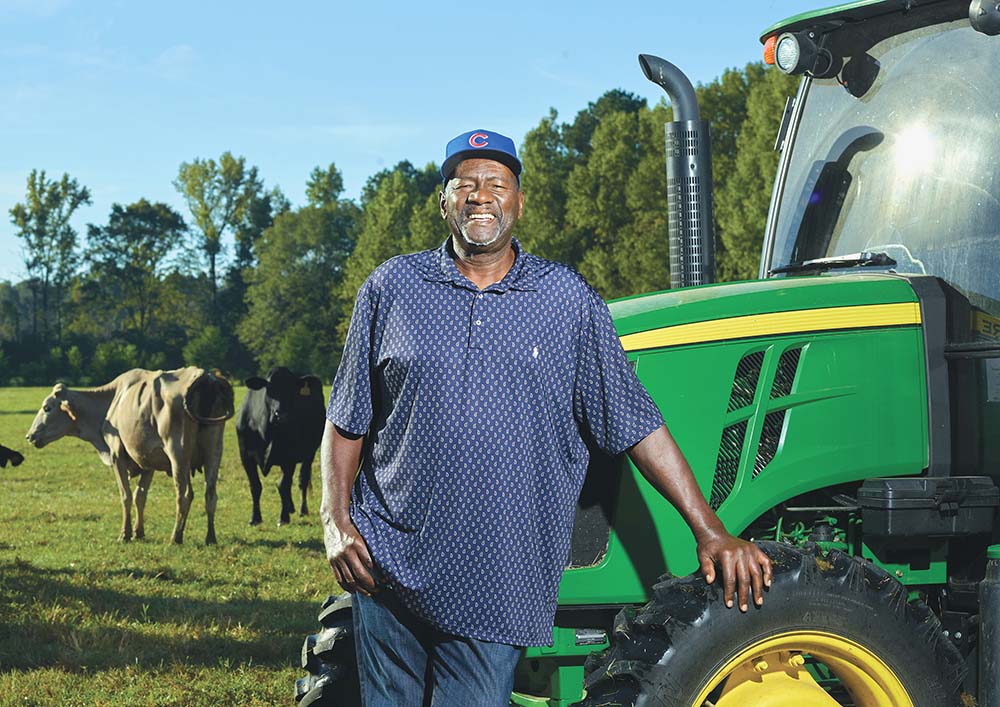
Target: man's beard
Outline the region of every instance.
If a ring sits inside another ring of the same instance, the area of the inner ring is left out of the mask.
[[[483,248],[491,246],[500,240],[504,233],[504,224],[505,220],[502,213],[496,215],[496,223],[494,235],[486,240],[476,240],[468,232],[471,226],[476,226],[475,222],[469,219],[465,219],[458,229],[461,235],[466,244],[472,247],[479,248]]]

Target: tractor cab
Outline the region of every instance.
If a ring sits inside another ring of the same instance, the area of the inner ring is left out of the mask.
[[[760,273],[761,278],[859,270],[940,277],[989,317],[982,318],[984,333],[994,333],[988,323],[1000,314],[1000,80],[1000,39],[987,33],[992,28],[970,20],[969,3],[941,2],[915,7],[901,17],[897,2],[854,3],[855,8],[795,18],[764,33],[780,70],[806,75],[783,124],[778,146],[784,149],[769,216]]]

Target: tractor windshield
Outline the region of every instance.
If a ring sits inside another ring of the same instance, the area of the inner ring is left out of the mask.
[[[968,19],[900,29],[905,16],[897,15],[839,31],[830,37],[838,77],[811,80],[800,95],[804,98],[773,222],[772,244],[765,252],[765,270],[791,276],[798,272],[856,268],[937,275],[960,289],[979,307],[1000,315],[1000,70],[1000,37],[990,37],[971,29]],[[823,259],[829,267],[801,267],[804,262]]]

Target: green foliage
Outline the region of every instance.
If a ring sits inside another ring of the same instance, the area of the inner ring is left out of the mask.
[[[89,190],[64,173],[59,182],[47,179],[45,171],[32,170],[27,179],[25,202],[16,204],[10,210],[11,221],[17,229],[16,235],[24,241],[25,253],[25,265],[31,286],[34,301],[32,327],[32,334],[48,341],[51,324],[55,323],[57,340],[61,335],[59,313],[63,289],[71,276],[76,263],[77,232],[69,225],[70,218],[80,206],[92,203]],[[38,320],[41,316],[41,330]]]
[[[351,201],[332,201],[323,207],[309,206],[281,215],[260,239],[260,265],[248,273],[247,314],[238,327],[239,338],[257,358],[261,371],[280,364],[301,372],[311,371],[327,378],[332,377],[339,357],[335,341],[336,324],[341,317],[340,302],[335,296],[343,278],[345,264],[354,247],[360,211]]]
[[[130,369],[140,367],[140,355],[136,345],[115,340],[98,343],[88,370],[93,383],[101,384],[107,382]]]
[[[235,157],[228,151],[222,154],[218,162],[212,159],[196,159],[189,163],[181,163],[174,186],[183,197],[189,209],[200,240],[199,244],[209,261],[209,275],[213,297],[213,310],[217,311],[216,303],[217,288],[216,265],[222,249],[222,237],[246,219],[252,203],[260,196],[263,186],[258,177],[256,167],[247,167],[244,157]]]
[[[158,320],[162,316],[163,278],[168,257],[182,244],[186,231],[182,216],[165,204],[141,200],[126,207],[114,203],[107,226],[88,226],[88,245],[84,257],[91,266],[89,278],[97,285],[91,289],[90,306],[84,316],[89,319],[93,311],[100,311],[105,319],[105,325],[112,323],[110,334],[134,341],[139,349],[143,362],[156,352],[149,347],[150,334],[155,332]]]
[[[269,192],[258,191],[251,193],[242,217],[237,223],[234,230],[235,246],[235,261],[230,272],[230,277],[242,270],[255,264],[256,244],[263,232],[273,224],[275,218],[291,209],[291,204],[279,188],[274,186]]]
[[[309,205],[320,208],[332,205],[336,205],[344,188],[342,175],[332,162],[326,169],[315,167],[310,174],[306,187],[306,196]]]
[[[738,280],[756,277],[757,273],[772,185],[779,155],[773,148],[782,115],[782,109],[787,97],[794,94],[798,79],[775,70],[763,71],[750,87],[746,102],[746,116],[739,133],[736,144],[737,148],[732,169],[716,194],[716,219],[719,225],[719,238],[725,249],[718,259],[717,267],[719,280]]]
[[[574,162],[562,138],[556,111],[551,109],[549,115],[541,120],[538,126],[527,133],[519,153],[524,169],[521,179],[521,185],[525,195],[524,215],[518,225],[517,235],[527,250],[540,256],[571,264],[579,263],[583,248],[575,241],[573,231],[566,228],[567,181]]]
[[[405,243],[403,252],[416,252],[439,247],[449,236],[448,228],[441,215],[440,206],[440,190],[435,188],[422,203],[415,206],[409,225],[409,236]]]
[[[208,370],[221,369],[225,364],[228,346],[228,341],[217,326],[207,326],[189,341],[183,350],[185,364],[199,366]]]
[[[334,296],[337,310],[346,314],[338,322],[337,333],[338,349],[342,347],[357,291],[371,272],[385,260],[407,251],[407,245],[412,242],[410,226],[416,208],[426,208],[429,197],[439,188],[440,182],[436,166],[432,164],[419,172],[408,162],[401,162],[391,170],[381,172],[370,179],[363,192],[363,209],[356,247],[345,264],[343,281]]]
[[[606,118],[614,113],[636,114],[646,107],[645,99],[620,89],[613,89],[602,95],[597,101],[589,103],[587,108],[580,111],[572,124],[563,127],[563,140],[568,149],[575,155],[586,156],[591,153],[593,136],[599,124]]]

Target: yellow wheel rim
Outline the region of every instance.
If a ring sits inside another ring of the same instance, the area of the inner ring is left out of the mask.
[[[819,631],[792,631],[763,639],[742,650],[719,669],[693,701],[692,707],[836,707],[841,704],[821,687],[806,668],[807,662],[821,663],[838,679],[856,707],[914,707],[914,703],[900,680],[891,668],[869,649],[845,637]],[[716,692],[713,701],[708,700]]]

